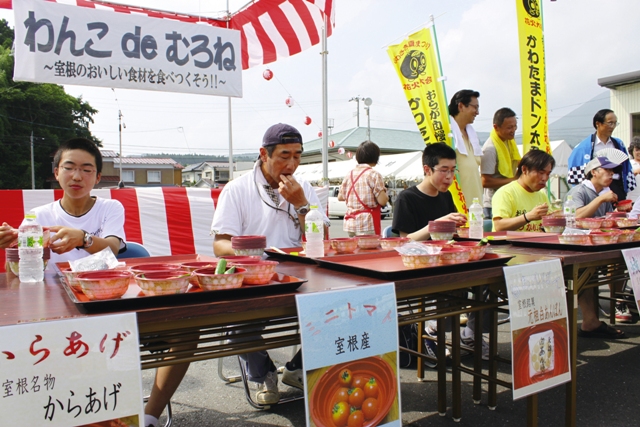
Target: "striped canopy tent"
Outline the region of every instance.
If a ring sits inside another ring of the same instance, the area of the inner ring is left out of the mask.
[[[49,1],[129,14],[141,14],[156,18],[176,20],[193,23],[207,24],[219,27],[239,30],[241,34],[242,60],[242,68],[247,69],[254,66],[271,63],[281,58],[294,55],[320,42],[323,24],[323,14],[328,17],[327,36],[331,35],[335,20],[335,13],[332,0],[255,0],[223,20],[125,5],[97,0],[47,0]],[[12,9],[12,0],[0,0],[0,8]]]

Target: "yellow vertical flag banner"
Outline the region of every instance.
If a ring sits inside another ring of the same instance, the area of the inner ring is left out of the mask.
[[[548,128],[546,82],[542,12],[542,3],[538,0],[516,0],[521,71],[522,97],[522,114],[523,150],[524,154],[531,149],[538,149],[543,150],[550,154],[552,153],[549,141]]]
[[[429,29],[425,28],[411,35],[399,44],[388,47],[388,53],[399,77],[412,113],[425,144],[441,142],[451,146],[450,129],[448,107],[444,89],[440,77],[436,48]],[[462,191],[456,178],[450,188],[457,210],[464,213],[467,209]]]

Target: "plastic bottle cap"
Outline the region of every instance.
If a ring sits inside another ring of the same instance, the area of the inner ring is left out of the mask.
[[[31,212],[29,212],[25,214],[25,218],[35,219],[36,217],[35,213]]]

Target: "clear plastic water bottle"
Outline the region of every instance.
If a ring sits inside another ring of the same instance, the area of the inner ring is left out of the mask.
[[[575,220],[576,216],[577,204],[573,199],[572,195],[568,195],[565,202],[563,207],[563,211],[566,222],[566,227],[575,228]]]
[[[305,224],[306,246],[305,252],[307,257],[315,258],[324,256],[324,227],[323,216],[317,206],[313,205],[305,218]]]
[[[28,212],[20,226],[18,232],[19,264],[19,278],[21,282],[41,282],[44,278],[43,249],[43,228],[37,223],[35,212]]]
[[[474,239],[482,239],[484,230],[483,223],[483,209],[479,202],[479,198],[474,198],[472,204],[469,209],[469,238]]]

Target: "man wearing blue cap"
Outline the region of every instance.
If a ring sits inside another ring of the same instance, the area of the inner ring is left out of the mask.
[[[607,156],[595,157],[586,164],[584,170],[586,179],[569,191],[567,196],[571,195],[577,204],[576,218],[582,218],[603,216],[608,212],[613,211],[613,204],[617,202],[618,198],[617,194],[609,188],[613,180],[614,171],[621,163],[610,160]],[[617,339],[625,337],[625,333],[599,320],[595,300],[594,289],[586,289],[578,296],[578,303],[582,313],[582,324],[578,331],[578,337],[595,338]]]
[[[270,127],[264,135],[259,157],[252,172],[244,175],[225,186],[218,201],[211,228],[214,239],[214,252],[216,256],[235,255],[231,245],[231,237],[246,235],[265,235],[267,240],[267,247],[294,247],[299,246],[303,234],[305,217],[311,206],[321,206],[320,201],[313,187],[306,181],[294,179],[293,175],[299,165],[303,149],[301,136],[297,129],[287,124],[280,123]],[[265,405],[277,403],[279,399],[277,371],[274,364],[266,351],[261,351],[240,355],[246,364],[249,379],[257,383],[256,402]],[[282,379],[285,384],[302,388],[301,356],[300,352],[285,366]],[[325,215],[325,224],[331,224]]]
[[[210,231],[215,237],[213,247],[216,256],[235,255],[231,245],[231,236],[265,235],[268,247],[300,247],[304,226],[305,217],[312,205],[320,207],[321,203],[314,189],[308,182],[294,179],[293,175],[299,165],[303,150],[301,133],[295,128],[287,124],[279,123],[270,127],[264,135],[259,157],[252,171],[228,183],[220,194]],[[262,405],[270,405],[279,402],[278,377],[275,365],[266,350],[240,355],[246,364],[249,379],[257,383],[256,402]],[[189,364],[184,363],[159,368],[150,398],[145,408],[145,426],[156,427],[157,420],[187,371]],[[303,389],[301,355],[299,351],[285,367],[282,380],[285,384]],[[325,224],[330,225],[329,219],[325,216]]]

